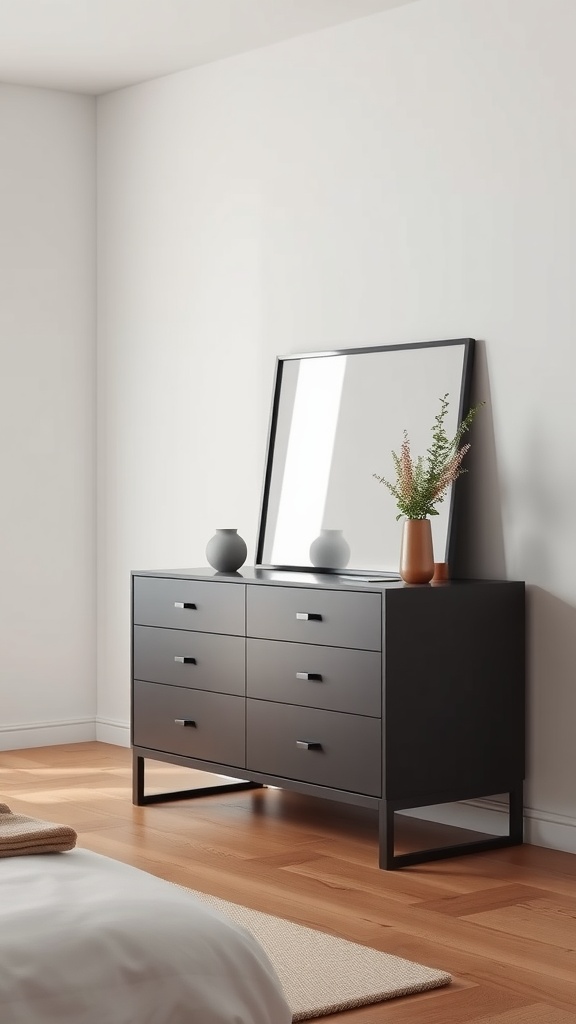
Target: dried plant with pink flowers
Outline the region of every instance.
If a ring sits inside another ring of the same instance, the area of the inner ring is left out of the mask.
[[[448,393],[440,399],[441,407],[432,427],[432,443],[425,456],[418,456],[415,460],[412,455],[408,433],[404,430],[404,438],[399,453],[392,452],[396,476],[394,483],[375,473],[374,477],[387,487],[396,500],[399,513],[396,518],[422,519],[439,514],[435,506],[443,501],[450,486],[465,470],[461,464],[470,447],[469,442],[459,447],[463,436],[469,428],[476,414],[484,402],[472,407],[460,424],[454,436],[450,439],[446,433],[444,423],[449,408]]]

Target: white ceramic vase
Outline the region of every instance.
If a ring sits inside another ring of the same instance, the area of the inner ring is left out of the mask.
[[[313,541],[310,547],[310,560],[315,567],[336,569],[345,567],[348,563],[350,556],[350,546],[344,537],[342,529],[321,529],[319,536]]]
[[[244,564],[247,554],[247,546],[245,542],[237,533],[237,529],[228,528],[226,529],[217,529],[215,534],[209,541],[206,548],[206,557],[210,565],[219,572],[235,572]]]

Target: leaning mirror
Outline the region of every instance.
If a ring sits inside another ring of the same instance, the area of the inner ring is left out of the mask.
[[[398,452],[406,429],[414,455],[425,454],[431,443],[431,430],[443,396],[448,393],[449,409],[445,424],[447,435],[452,436],[468,410],[474,339],[460,339],[281,356],[277,360],[255,564],[261,567],[304,571],[317,570],[350,574],[380,574],[397,578],[402,524],[396,521],[396,505],[388,490],[375,480],[373,473],[393,480],[392,450]],[[447,495],[432,522],[435,561],[451,561],[456,483]]]

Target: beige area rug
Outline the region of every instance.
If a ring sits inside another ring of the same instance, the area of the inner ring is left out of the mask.
[[[195,897],[229,917],[252,933],[266,952],[280,979],[295,1023],[362,1006],[445,986],[452,980],[449,974],[260,912],[205,894],[188,889]]]

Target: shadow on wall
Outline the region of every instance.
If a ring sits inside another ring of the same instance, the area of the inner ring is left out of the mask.
[[[576,849],[576,792],[574,786],[576,771],[576,746],[574,742],[574,724],[576,720],[576,688],[574,684],[574,667],[576,663],[576,608],[538,586],[529,586],[527,590],[527,746],[528,752],[526,806],[536,811],[530,824],[530,842],[548,845],[554,821],[546,823],[546,817],[540,819],[538,811],[567,818],[565,825],[573,825]]]
[[[476,340],[471,406],[483,400],[487,405],[478,413],[469,434],[471,447],[464,464],[467,470],[458,481],[455,538],[455,556],[452,574],[462,578],[507,579],[503,529],[501,484],[498,470],[497,447],[494,428],[485,341]]]
[[[576,664],[576,607],[540,586],[529,584],[526,589],[527,757],[525,804],[527,809],[526,834],[529,843],[576,852],[576,746],[574,742],[574,724],[576,720],[576,687],[574,683],[574,668]],[[466,464],[468,471],[459,481],[454,576],[507,579],[502,510],[506,499],[499,473],[497,440],[492,416],[490,387],[485,343],[477,340],[471,404],[485,400],[486,406],[479,414],[470,433],[471,447]],[[524,525],[525,531],[522,547],[522,563],[525,567],[524,578],[548,579],[553,561],[542,527],[555,514],[548,506],[547,496],[554,491],[541,483],[547,462],[535,436],[528,445],[531,462],[542,466],[537,493],[533,473],[524,488],[522,507],[529,510],[530,519],[517,526],[517,533]],[[523,483],[515,480],[515,490]]]

